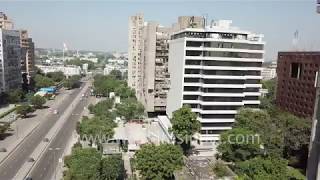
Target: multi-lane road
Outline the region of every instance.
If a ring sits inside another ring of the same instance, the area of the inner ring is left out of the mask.
[[[14,178],[16,174],[19,170],[30,158],[30,156],[38,145],[44,140],[47,134],[54,125],[59,118],[61,114],[66,113],[69,106],[76,106],[71,114],[79,114],[82,112],[87,101],[86,100],[80,101],[76,104],[72,104],[73,100],[80,96],[78,96],[82,89],[76,89],[67,97],[66,97],[58,108],[59,115],[53,114],[49,114],[48,116],[44,117],[41,123],[30,135],[26,137],[18,147],[1,163],[0,168],[0,174],[1,180],[10,180]],[[33,171],[29,173],[33,180],[37,180],[50,179],[53,173],[53,166],[58,164],[58,157],[53,162],[53,152],[46,150],[41,159],[37,162],[29,162],[32,163],[36,163],[38,167],[33,168]],[[61,150],[56,152],[57,157],[62,153],[67,141],[75,128],[76,122],[80,117],[76,115],[71,115],[62,127],[58,132],[54,139],[50,142],[49,147],[56,148],[60,148]],[[37,116],[41,116],[41,114],[37,114]]]
[[[68,119],[50,144],[49,147],[44,153],[35,167],[29,175],[32,179],[33,180],[50,180],[52,179],[50,178],[55,176],[55,169],[57,166],[59,162],[59,158],[61,158],[63,154],[63,152],[67,145],[68,141],[72,135],[72,134],[76,127],[76,124],[79,119],[82,112],[89,102],[87,98],[82,99],[80,102],[75,108],[72,114]],[[88,94],[89,92],[90,91],[85,92]]]

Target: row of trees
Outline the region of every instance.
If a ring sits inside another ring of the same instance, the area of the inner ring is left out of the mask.
[[[306,166],[306,162],[308,153],[308,146],[310,134],[310,124],[307,120],[299,118],[289,113],[282,111],[274,106],[274,90],[275,86],[272,81],[268,81],[265,86],[270,88],[269,94],[261,100],[261,110],[247,109],[241,109],[238,113],[232,130],[227,131],[221,135],[221,142],[217,149],[219,153],[218,157],[228,162],[233,162],[232,169],[243,179],[305,179],[301,172],[297,168],[304,170]]]
[[[81,60],[78,58],[76,58],[71,60],[65,61],[66,66],[67,65],[73,65],[82,67],[83,64],[88,64],[88,69],[90,70],[95,69],[95,64],[93,62],[86,60]]]
[[[110,92],[114,92],[117,88],[116,94],[123,97],[121,104],[115,105],[114,98],[108,98],[105,100],[101,101],[94,105],[89,105],[88,109],[94,116],[90,118],[84,116],[77,127],[77,131],[83,139],[92,137],[99,138],[102,140],[107,140],[113,137],[114,133],[114,129],[117,125],[114,120],[115,120],[116,116],[123,116],[129,119],[135,117],[137,111],[136,104],[137,104],[134,93],[132,91],[124,82],[116,76],[101,76],[99,75],[94,78],[94,87],[95,93],[103,96],[108,97]],[[88,148],[83,149],[79,148],[74,150],[71,156],[66,158],[66,165],[68,169],[65,174],[65,180],[74,179],[81,179],[108,180],[123,179],[124,172],[123,163],[121,156],[107,156],[103,158],[100,152],[100,143],[104,143],[101,141],[92,142],[99,139],[87,139],[89,143],[98,145],[98,149]],[[143,113],[143,108],[138,110]],[[86,164],[81,166],[84,162]]]
[[[118,76],[119,74],[114,71],[115,72],[107,76],[97,75],[94,79],[94,90],[95,94],[101,95],[105,97],[108,97],[110,92],[115,92],[116,95],[120,97],[121,101],[121,103],[120,104],[116,104],[115,108],[115,112],[118,116],[122,117],[126,120],[139,119],[141,119],[144,114],[144,108],[142,104],[136,99],[134,90],[127,86],[127,85],[126,81],[122,80],[120,76]]]
[[[71,155],[65,157],[65,164],[69,169],[64,172],[64,179],[67,180],[120,180],[124,179],[123,174],[124,176],[124,168],[123,161],[120,155],[113,155],[105,157],[102,157],[102,154],[94,148],[88,148],[74,147]]]

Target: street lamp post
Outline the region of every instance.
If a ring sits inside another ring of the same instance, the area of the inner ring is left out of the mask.
[[[47,150],[52,151],[53,151],[53,166],[54,176],[54,180],[56,180],[56,166],[54,164],[56,157],[55,159],[56,154],[55,156],[56,151],[58,151],[62,149],[60,148],[50,148]]]

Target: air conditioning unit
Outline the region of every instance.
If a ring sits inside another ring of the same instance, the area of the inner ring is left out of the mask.
[[[318,6],[317,7],[317,13],[319,13],[320,15],[320,5]],[[318,1],[319,1],[320,0],[318,0]]]

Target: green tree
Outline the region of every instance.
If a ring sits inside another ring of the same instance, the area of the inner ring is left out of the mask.
[[[124,176],[124,166],[123,161],[121,155],[111,155],[106,157],[101,160],[99,169],[100,175],[99,174],[100,180],[122,180]]]
[[[224,160],[230,162],[235,162],[244,161],[255,157],[258,155],[263,155],[263,149],[261,148],[262,142],[260,142],[260,137],[254,132],[246,129],[240,128],[234,128],[234,129],[227,131],[221,135],[221,142],[217,148],[218,152],[220,153],[220,157]]]
[[[118,96],[120,96],[121,99],[130,98],[135,98],[135,91],[131,88],[129,87],[125,84],[121,84],[121,85],[115,88],[115,91]]]
[[[137,119],[141,119],[144,114],[144,106],[134,98],[130,98],[123,100],[121,103],[116,105],[117,114],[125,118],[125,120],[129,121],[130,120]]]
[[[16,109],[16,113],[22,117],[22,118],[26,118],[29,113],[33,112],[33,108],[29,105],[20,105],[22,106],[17,106]]]
[[[76,75],[69,77],[70,78],[64,80],[63,82],[63,86],[68,89],[72,89],[78,87],[79,87],[80,83],[80,81],[81,77],[77,75]]]
[[[236,121],[234,125],[234,128],[241,128],[250,130],[259,135],[263,144],[265,150],[268,154],[276,156],[281,156],[283,152],[284,146],[284,142],[283,129],[282,124],[277,121],[276,119],[272,119],[266,110],[255,110],[248,108],[243,108],[245,109],[240,109],[239,113],[236,116]]]
[[[25,95],[25,93],[20,89],[16,89],[10,92],[9,93],[9,102],[12,103],[17,103],[22,101]]]
[[[46,103],[46,99],[45,98],[40,96],[41,95],[35,95],[37,96],[32,96],[30,99],[31,104],[37,109],[38,109],[42,108],[45,103]]]
[[[172,131],[174,135],[177,139],[183,141],[181,142],[180,142],[183,149],[186,154],[189,149],[190,149],[190,142],[192,138],[191,137],[197,132],[199,132],[201,125],[199,121],[197,119],[197,115],[193,112],[192,112],[191,108],[187,106],[183,106],[183,107],[174,112],[173,111],[173,116],[171,120],[172,126],[173,127],[169,130]]]
[[[76,59],[66,61],[65,64],[68,65],[73,65],[82,67],[83,64],[88,64],[88,69],[91,70],[95,69],[96,68],[93,62],[86,60],[81,60],[78,58],[74,58]]]
[[[114,130],[112,130],[116,127],[116,123],[111,119],[109,119],[104,116],[96,116],[90,119],[88,118],[83,118],[80,124],[79,131],[80,129],[80,136],[83,137],[98,137],[102,138],[107,137],[113,137],[114,133]],[[94,142],[97,143],[99,142]]]
[[[241,177],[245,180],[261,180],[259,179],[268,180],[286,180],[291,178],[294,179],[300,179],[302,174],[298,174],[295,170],[295,172],[293,172],[288,168],[286,160],[277,158],[266,158],[259,157],[245,161],[237,163],[236,162],[235,168],[235,172]]]
[[[118,80],[122,80],[122,72],[118,70],[113,70],[110,72],[110,76],[112,76],[116,79]]]
[[[135,157],[135,166],[136,168],[144,179],[149,180],[174,179],[173,175],[174,171],[178,170],[182,167],[183,163],[183,154],[181,149],[177,146],[170,144],[161,144],[157,146],[153,144],[146,144],[140,147],[142,148],[136,152]]]
[[[94,82],[93,82],[95,94],[98,94],[103,96],[108,97],[110,92],[115,92],[115,89],[125,82],[117,80],[112,76],[106,76],[98,75],[94,77]]]
[[[37,88],[48,87],[49,87],[54,85],[54,81],[50,78],[46,77],[42,75],[37,74],[34,79],[35,81],[35,85]]]
[[[95,105],[89,105],[88,110],[89,108],[90,113],[94,114],[98,116],[105,115],[111,113],[109,110],[112,109],[114,102],[114,100],[112,99],[106,99],[108,100],[104,100],[99,102]]]
[[[50,72],[45,75],[50,78],[55,82],[61,82],[65,77],[63,72],[61,71],[57,71],[59,72]]]
[[[71,155],[69,157],[65,158],[65,162],[68,168],[64,178],[66,180],[95,180],[99,179],[99,171],[100,163],[102,155],[96,149],[90,148],[74,148]]]
[[[0,126],[0,136],[7,131],[10,127],[10,123],[1,123]]]

